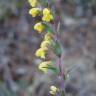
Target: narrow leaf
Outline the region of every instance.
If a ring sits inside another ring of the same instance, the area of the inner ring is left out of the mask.
[[[59,21],[57,28],[57,33],[60,33],[60,23]]]
[[[59,42],[56,41],[55,44],[54,48],[55,50],[55,54],[60,57],[61,55],[61,48]]]
[[[49,69],[55,73],[56,74],[60,73],[59,72],[59,70],[57,68],[53,67],[48,67],[48,69]]]
[[[42,68],[47,68],[54,72],[56,74],[60,73],[59,72],[59,70],[57,68],[50,65],[47,66],[49,67],[44,67]]]

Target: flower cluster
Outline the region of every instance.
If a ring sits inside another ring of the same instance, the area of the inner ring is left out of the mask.
[[[39,33],[43,32],[43,31],[45,27],[43,23],[46,22],[51,22],[49,21],[53,20],[53,15],[51,14],[51,10],[48,8],[43,8],[39,6],[39,2],[36,0],[29,0],[29,2],[32,7],[29,11],[29,14],[33,16],[32,17],[40,16],[41,17],[41,21],[37,22],[34,26],[34,30],[35,30]],[[36,56],[41,58],[44,59],[46,58],[46,54],[48,51],[50,44],[51,46],[52,40],[52,34],[48,32],[47,32],[44,37],[44,39],[41,43],[40,47],[36,52],[35,54]],[[48,64],[51,62],[49,61],[43,61],[41,64],[40,62],[39,69],[46,73],[48,70]]]
[[[52,58],[51,60],[46,56],[49,51],[52,48],[55,40],[53,40],[53,36],[54,37],[52,33],[53,32],[51,32],[47,29],[45,28],[49,26],[46,26],[46,24],[50,24],[51,22],[51,20],[52,22],[54,18],[53,16],[50,8],[49,7],[45,7],[45,8],[41,6],[40,5],[39,1],[37,0],[28,0],[28,1],[32,7],[29,11],[29,13],[32,17],[36,18],[34,17],[38,17],[40,18],[38,22],[34,25],[34,30],[35,30],[39,33],[41,33],[45,31],[43,38],[44,38],[40,45],[40,48],[36,50],[38,51],[35,52],[35,56],[41,58],[42,60],[43,61],[39,64],[38,68],[45,73],[49,72],[48,71],[48,69],[53,69],[51,70],[56,71],[55,67],[53,67],[52,62]],[[53,86],[51,86],[50,89],[50,94],[55,95],[56,95],[59,90],[57,87]],[[57,50],[56,51],[60,50],[57,43],[56,42],[55,47],[59,48],[57,49],[55,48],[53,48]]]
[[[34,30],[35,30],[40,33],[44,30],[44,26],[43,22],[51,22],[53,19],[53,15],[51,14],[51,10],[48,8],[42,8],[39,6],[39,2],[36,0],[28,0],[30,4],[32,7],[29,11],[29,14],[33,16],[32,17],[40,16],[41,17],[41,21],[37,22],[34,26]]]
[[[50,47],[52,42],[51,33],[46,33],[44,37],[44,39],[41,43],[40,48],[36,51],[35,55],[38,57],[45,59],[46,55],[47,52],[49,48],[47,47]]]
[[[36,52],[35,54],[36,56],[41,58],[44,59],[46,58],[46,53],[47,53],[49,48],[47,47],[50,47],[52,42],[51,33],[46,33],[44,37],[44,39],[41,43],[40,47]],[[48,72],[48,65],[51,64],[51,61],[42,61],[44,62],[40,63],[39,68],[40,70],[46,73]]]

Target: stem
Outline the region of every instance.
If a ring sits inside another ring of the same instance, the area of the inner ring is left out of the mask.
[[[64,92],[64,96],[66,96],[65,89],[65,82],[64,75],[65,77],[64,70],[62,63],[63,59],[62,61],[63,57],[62,59],[63,55],[63,51],[64,53],[63,48],[63,47],[60,43],[61,50],[62,52],[61,51],[61,56],[58,56],[58,63],[59,71],[59,75],[60,79],[59,77],[60,81],[60,94],[57,94],[57,96],[63,96],[62,93],[63,92]],[[55,41],[58,41],[60,44],[59,40],[59,34],[58,33],[60,32],[55,33],[56,31],[56,26],[52,26],[53,31],[55,36],[54,36]],[[57,35],[55,35],[55,34],[56,34]]]
[[[64,77],[64,69],[62,65],[62,62],[61,57],[57,57],[59,58],[58,62],[59,64],[60,76],[63,77]]]
[[[62,76],[62,71],[61,66],[62,68],[61,63],[61,58],[59,56],[58,60],[59,72],[60,70],[59,75]]]
[[[63,60],[62,56],[63,57],[63,53],[61,51],[61,56],[59,57],[58,58],[58,64],[60,72],[59,74],[60,78],[60,89],[61,93],[60,91],[61,95],[62,96],[63,96],[62,93],[63,92],[64,92],[64,96],[66,96],[65,89],[65,80],[67,79],[64,78],[65,74],[64,73],[64,69],[62,63],[62,58]],[[62,51],[63,51],[62,45],[61,47]]]

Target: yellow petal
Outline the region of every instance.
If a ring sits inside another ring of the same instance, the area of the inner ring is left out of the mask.
[[[49,90],[50,94],[56,95],[55,94],[57,93],[58,89],[56,86],[51,86],[50,88],[50,92]]]
[[[28,0],[29,3],[32,7],[36,7],[38,3],[38,1],[36,0]]]
[[[40,9],[38,8],[33,8],[29,10],[29,14],[30,14],[34,17],[36,17],[40,11]]]
[[[46,22],[50,22],[53,18],[53,16],[49,14],[45,15],[42,17],[42,20]]]
[[[46,40],[44,40],[41,44],[40,48],[41,47],[42,48],[47,47],[52,43],[50,41]]]
[[[55,92],[57,91],[57,87],[53,86],[51,86],[50,89],[51,90]]]
[[[43,15],[50,14],[50,10],[48,8],[44,8],[43,11]]]
[[[45,59],[46,50],[44,48],[40,48],[36,51],[35,55],[38,57]]]
[[[42,20],[46,22],[50,22],[53,18],[53,17],[50,10],[48,8],[44,8],[43,11],[43,15]]]
[[[52,91],[49,91],[50,94],[54,95],[57,94]]]
[[[48,71],[48,65],[52,64],[51,63],[51,61],[47,61],[40,63],[40,64],[38,68],[45,73],[49,72]]]
[[[43,31],[44,27],[44,26],[40,21],[38,24],[37,22],[34,26],[34,30],[38,31],[40,33]]]
[[[44,37],[44,41],[45,40],[51,41],[52,39],[52,34],[48,32],[47,32]]]

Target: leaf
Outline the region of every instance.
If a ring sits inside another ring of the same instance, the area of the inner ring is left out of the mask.
[[[40,2],[44,4],[42,5],[45,5],[47,8],[48,4],[48,0],[44,0]]]
[[[65,96],[65,95],[64,91],[61,91],[61,96]]]
[[[52,33],[52,28],[49,26],[50,25],[44,22],[43,23],[44,25],[46,30],[51,33]]]
[[[56,74],[60,73],[59,72],[59,70],[57,68],[50,65],[47,66],[49,67],[44,67],[42,68],[47,68],[54,72]]]
[[[49,69],[55,73],[56,74],[60,73],[59,72],[59,70],[55,67],[49,66],[48,69]]]
[[[56,41],[55,44],[54,48],[55,50],[55,54],[60,57],[61,55],[61,49],[60,45],[58,41]]]
[[[59,21],[57,28],[57,33],[60,33],[60,25],[61,23]]]

